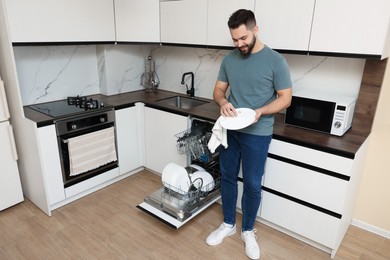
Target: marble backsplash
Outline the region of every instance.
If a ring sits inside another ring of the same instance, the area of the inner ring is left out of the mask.
[[[14,47],[15,57],[23,104],[26,105],[64,99],[68,96],[100,94],[110,95],[142,89],[141,83],[141,76],[144,71],[146,57],[150,55],[156,60],[156,69],[160,82],[159,89],[185,93],[186,89],[181,83],[181,77],[184,72],[192,71],[195,75],[195,96],[212,98],[212,93],[222,59],[230,51],[224,50],[201,48],[193,48],[153,45],[90,45],[86,46],[78,45],[72,46],[40,46]],[[285,54],[285,58],[289,64],[294,91],[309,89],[318,93],[326,93],[332,95],[345,95],[358,97],[365,63],[365,59],[341,58],[317,56],[289,55]]]
[[[99,83],[96,50],[96,46],[83,46],[44,46],[14,47],[14,52],[17,70],[23,105],[46,102],[65,98],[72,95],[89,95],[99,93]]]

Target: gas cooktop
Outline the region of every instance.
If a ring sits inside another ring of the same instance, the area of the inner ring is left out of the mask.
[[[101,110],[105,109],[109,110],[113,108],[113,106],[99,101],[98,99],[94,99],[85,97],[75,96],[77,97],[69,97],[65,100],[62,100],[44,103],[32,105],[28,107],[32,109],[54,118],[60,118],[77,115],[88,113],[92,111]]]

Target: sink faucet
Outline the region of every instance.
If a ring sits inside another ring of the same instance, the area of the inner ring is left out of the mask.
[[[195,90],[194,87],[194,73],[192,72],[187,72],[182,75],[182,77],[181,84],[184,85],[185,83],[184,78],[185,80],[185,76],[190,75],[191,75],[191,88],[189,89],[187,84],[185,85],[187,90],[187,92],[185,92],[191,96],[189,97],[194,97]]]

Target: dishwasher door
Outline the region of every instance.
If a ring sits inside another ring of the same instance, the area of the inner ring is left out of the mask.
[[[190,128],[176,135],[177,139],[177,149],[178,153],[188,157],[188,166],[184,166],[189,177],[200,169],[199,168],[203,169],[213,177],[212,183],[207,183],[202,187],[210,187],[205,190],[201,189],[197,189],[188,191],[179,191],[164,184],[161,188],[146,197],[143,202],[136,206],[138,208],[172,227],[177,229],[199,214],[221,198],[220,193],[220,182],[219,159],[218,153],[212,154],[206,146],[211,136],[213,123],[206,121],[191,118]]]

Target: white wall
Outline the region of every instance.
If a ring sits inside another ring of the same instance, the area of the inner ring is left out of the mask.
[[[387,63],[384,79],[382,84],[380,96],[371,133],[371,138],[366,158],[365,166],[356,204],[354,215],[354,220],[355,224],[362,227],[390,238],[390,171],[388,167],[390,140],[390,119],[389,115],[390,107],[390,65]]]

